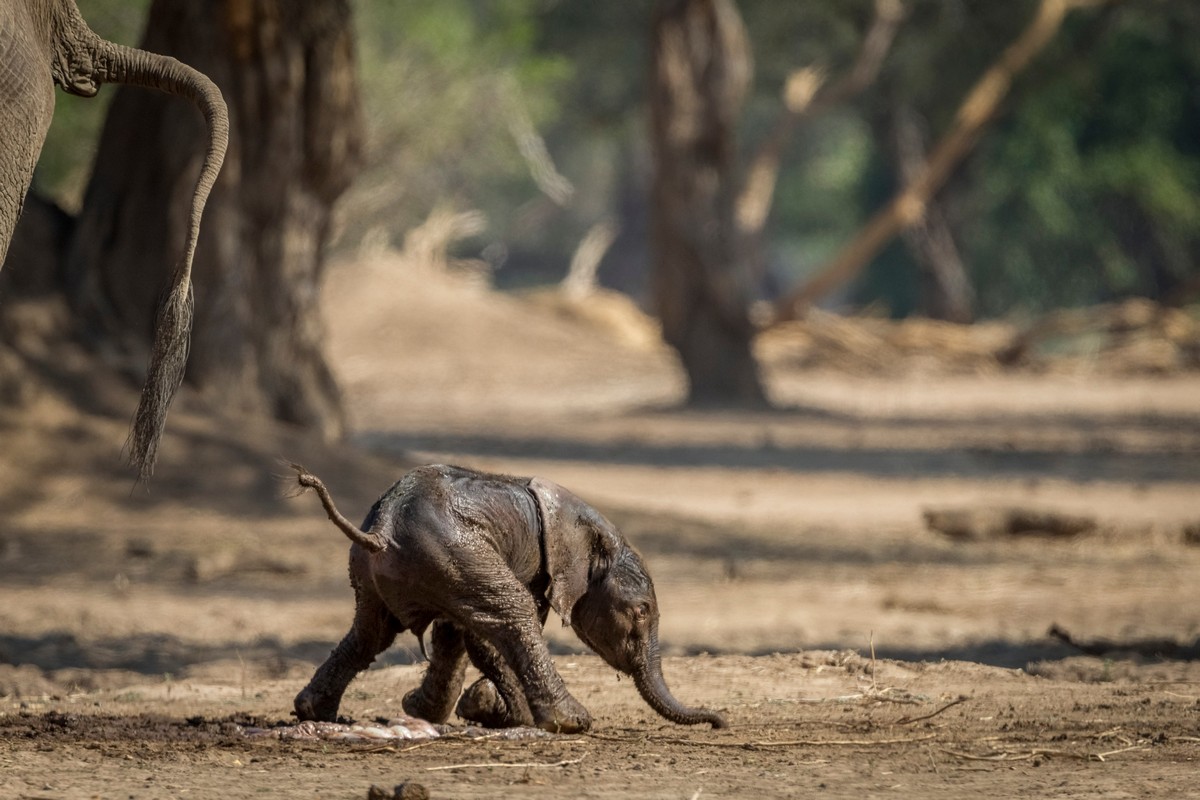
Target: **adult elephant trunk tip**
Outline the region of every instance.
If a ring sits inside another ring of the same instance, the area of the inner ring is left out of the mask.
[[[635,685],[643,699],[658,713],[665,718],[678,724],[689,725],[708,723],[714,729],[728,728],[728,723],[720,713],[705,708],[691,708],[682,704],[672,695],[667,687],[662,673],[660,657],[657,650],[657,642],[651,644],[651,652],[644,664],[632,672]]]

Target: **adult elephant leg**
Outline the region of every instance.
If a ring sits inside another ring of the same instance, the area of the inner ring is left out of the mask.
[[[475,588],[467,599],[461,600],[449,611],[468,636],[474,636],[491,645],[516,677],[527,701],[534,725],[550,731],[570,733],[588,730],[591,722],[590,714],[568,691],[561,677],[554,668],[539,622],[539,610],[527,587],[521,584],[498,554],[490,551],[474,553],[468,564],[460,564],[461,573],[458,579]]]
[[[327,659],[318,669],[309,683],[296,697],[294,703],[295,713],[300,720],[335,721],[344,691],[356,675],[367,668],[379,653],[388,648],[402,629],[399,623],[374,592],[356,585],[356,612],[351,628]]]
[[[30,12],[24,3],[11,3],[0,9],[0,266],[2,266],[34,172],[54,110],[54,86],[47,74],[44,54],[37,38],[38,27],[29,16]]]
[[[463,718],[488,728],[501,728],[533,725],[534,719],[520,681],[499,653],[489,644],[473,635],[467,635],[466,648],[472,662],[485,676],[471,685],[463,695],[457,706],[457,713]]]
[[[428,665],[421,684],[406,694],[402,702],[405,713],[434,723],[444,723],[449,717],[462,690],[466,665],[466,654],[462,631],[450,621],[438,620],[433,624],[430,639],[431,652]]]

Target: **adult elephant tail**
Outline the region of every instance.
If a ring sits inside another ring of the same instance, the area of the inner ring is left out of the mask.
[[[138,471],[139,479],[146,479],[152,474],[169,407],[183,379],[189,351],[193,309],[191,274],[203,210],[223,163],[229,135],[229,119],[225,102],[217,86],[202,73],[171,58],[100,41],[113,53],[112,81],[158,89],[190,99],[203,113],[209,133],[208,147],[193,193],[184,252],[174,271],[170,286],[159,307],[149,365],[129,439],[130,461]]]
[[[169,407],[183,379],[189,351],[193,309],[191,274],[204,206],[223,164],[230,130],[227,106],[219,89],[206,75],[170,57],[120,45],[101,39],[87,25],[72,2],[65,0],[56,4],[58,14],[55,24],[57,61],[52,65],[55,81],[68,92],[85,96],[94,95],[103,82],[119,83],[152,88],[189,99],[203,112],[208,132],[208,147],[193,194],[185,248],[158,311],[150,362],[128,442],[130,460],[141,480],[151,477]]]

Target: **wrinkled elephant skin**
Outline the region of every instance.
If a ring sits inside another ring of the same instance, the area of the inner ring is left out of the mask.
[[[350,576],[357,600],[353,626],[296,699],[295,710],[301,720],[335,721],[345,687],[405,630],[423,638],[432,625],[430,661],[422,683],[404,697],[405,712],[440,724],[455,707],[463,718],[490,727],[532,725],[558,732],[584,731],[592,724],[588,711],[571,695],[553,665],[541,629],[551,608],[609,665],[633,677],[641,696],[663,717],[681,724],[705,723],[724,728],[725,720],[716,712],[683,706],[670,693],[662,677],[657,638],[659,614],[653,586],[642,561],[611,522],[566,489],[548,481],[486,474],[456,467],[438,465],[415,468],[394,485],[374,504],[360,529],[340,514],[322,481],[297,466],[299,485],[316,490],[331,520],[351,539]],[[485,677],[461,692],[468,658]]]
[[[102,83],[123,83],[156,89],[190,99],[203,113],[209,130],[209,147],[194,191],[187,238],[168,293],[159,311],[150,365],[131,434],[130,455],[142,478],[151,474],[168,408],[182,380],[187,354],[192,312],[191,270],[203,208],[221,167],[228,140],[229,124],[226,106],[219,90],[206,76],[172,58],[110,43],[97,36],[86,24],[72,0],[3,0],[0,4],[0,266],[4,260],[54,112],[54,85],[74,95],[93,97]]]

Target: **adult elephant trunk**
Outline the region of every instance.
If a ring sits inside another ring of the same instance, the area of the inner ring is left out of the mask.
[[[727,727],[727,723],[723,716],[716,712],[701,708],[690,708],[679,702],[670,692],[663,677],[656,629],[651,634],[645,656],[631,673],[638,691],[646,702],[660,715],[673,722],[686,725],[709,723],[714,729]]]
[[[95,93],[101,83],[112,82],[152,88],[189,99],[203,112],[209,136],[208,148],[194,190],[184,251],[159,308],[149,366],[128,442],[130,460],[143,480],[151,475],[170,403],[183,380],[188,353],[193,311],[191,274],[203,209],[223,163],[229,135],[229,116],[222,94],[208,77],[176,59],[104,41],[87,26],[72,2],[63,4],[66,16],[60,18],[57,32],[59,60],[54,69],[56,81],[70,92],[87,96]]]

